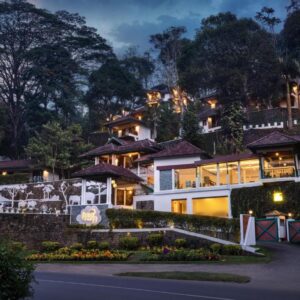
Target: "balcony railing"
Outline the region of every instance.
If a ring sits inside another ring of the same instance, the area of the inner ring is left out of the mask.
[[[285,167],[264,168],[263,171],[263,177],[264,179],[271,178],[279,178],[290,177],[294,177],[296,176],[296,172],[294,167],[290,166],[287,166]]]

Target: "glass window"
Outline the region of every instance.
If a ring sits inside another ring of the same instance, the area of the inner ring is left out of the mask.
[[[239,183],[238,176],[238,162],[231,162],[227,164],[228,174],[228,179],[230,184],[237,184]]]
[[[196,168],[191,168],[189,169],[179,169],[175,170],[175,187],[176,189],[180,189],[195,188],[196,186]]]
[[[172,190],[172,170],[162,170],[164,171],[160,171],[160,190]]]
[[[217,165],[215,164],[211,164],[213,165],[209,165],[201,166],[200,169],[200,174],[201,182],[200,180],[201,186],[205,187],[209,186],[213,186],[217,185]]]
[[[213,198],[201,198],[193,199],[193,214],[207,216],[224,217],[228,217],[228,197],[217,197]]]
[[[171,202],[171,206],[172,212],[182,214],[186,214],[186,199],[182,199],[178,200],[172,200]]]
[[[225,163],[220,163],[219,166],[219,183],[220,185],[224,185],[228,184],[227,179],[227,164]]]
[[[259,175],[260,168],[259,167],[259,160],[257,159],[252,159],[254,160],[250,160],[240,161],[240,173],[241,183],[246,183],[255,182],[259,181],[260,176]]]

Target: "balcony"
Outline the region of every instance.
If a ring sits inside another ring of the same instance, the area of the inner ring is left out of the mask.
[[[296,171],[294,167],[292,166],[287,166],[285,167],[278,167],[268,168],[264,168],[263,173],[263,179],[276,178],[283,178],[292,177],[296,177]]]

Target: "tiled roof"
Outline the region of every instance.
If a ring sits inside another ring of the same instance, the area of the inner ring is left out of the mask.
[[[0,161],[0,171],[5,171],[22,170],[26,170],[31,169],[33,165],[33,161],[24,159],[25,160],[16,160]]]
[[[276,146],[292,145],[299,144],[300,142],[300,137],[299,135],[295,135],[291,136],[278,131],[274,131],[269,134],[255,141],[254,141],[247,145],[247,147],[251,149]]]
[[[184,140],[182,140],[173,146],[166,147],[166,148],[156,153],[151,155],[151,159],[160,158],[174,157],[183,156],[188,156],[204,154],[206,152],[199,148]]]
[[[106,123],[105,126],[109,127],[113,127],[119,125],[130,124],[128,123],[136,124],[140,124],[144,125],[144,123],[143,121],[136,118],[130,115],[126,115],[128,116],[123,116],[111,121]]]
[[[103,155],[110,154],[119,154],[133,152],[147,152],[145,153],[153,152],[151,153],[158,151],[156,143],[150,140],[146,139],[142,140],[136,141],[129,142],[131,141],[126,141],[127,143],[119,146],[111,143],[105,145],[91,150],[81,155],[80,157],[90,157]]]
[[[215,158],[209,159],[204,159],[200,161],[195,162],[195,164],[200,165],[213,164],[218,163],[222,163],[238,161],[252,159],[257,158],[258,156],[254,154],[250,153],[236,153],[238,154],[222,155],[213,157]]]
[[[76,172],[72,174],[72,177],[78,177],[87,178],[91,177],[96,178],[94,177],[105,178],[109,177],[116,178],[121,178],[127,180],[125,181],[138,182],[142,181],[142,179],[129,170],[122,167],[109,164],[102,162],[98,164],[84,169],[80,171]]]

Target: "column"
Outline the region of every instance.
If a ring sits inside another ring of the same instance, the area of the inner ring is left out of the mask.
[[[112,179],[113,178],[109,177],[107,179],[107,187],[106,202],[110,207],[112,203],[111,199],[112,201]]]
[[[242,183],[241,182],[241,174],[240,161],[238,161],[238,184]]]
[[[187,201],[186,199],[187,203],[187,214],[193,214],[193,205],[192,201],[193,201],[191,197],[187,197]]]
[[[82,205],[86,204],[86,179],[82,179],[81,192],[81,203]]]

